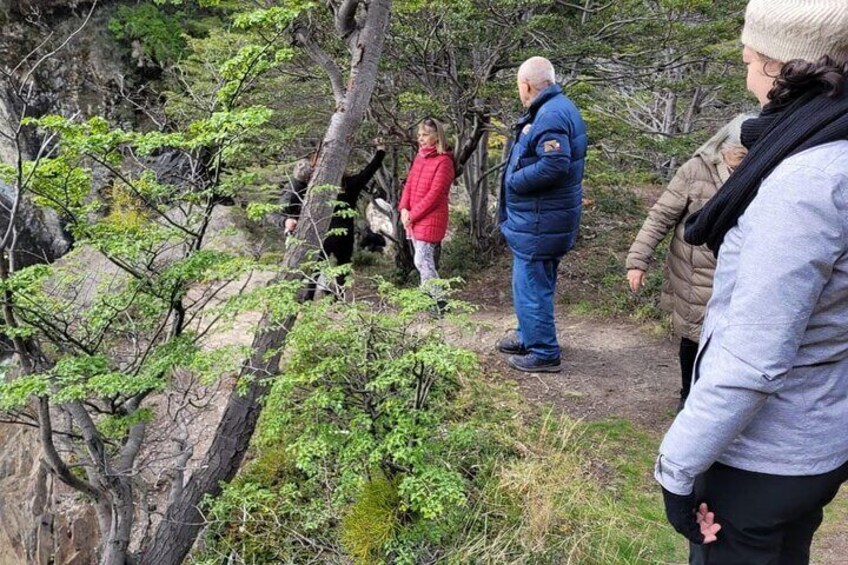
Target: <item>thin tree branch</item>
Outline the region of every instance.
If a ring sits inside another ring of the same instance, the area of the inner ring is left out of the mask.
[[[337,108],[343,107],[345,102],[346,94],[342,70],[332,57],[317,44],[308,33],[301,29],[296,31],[294,35],[296,44],[302,47],[313,62],[325,71],[330,81]]]
[[[357,29],[355,17],[357,10],[362,0],[343,0],[342,4],[337,8],[335,16],[335,25],[336,29],[342,38],[346,38],[352,34]]]
[[[102,496],[102,492],[91,484],[74,475],[58,453],[54,443],[54,434],[50,415],[49,400],[45,397],[40,397],[38,401],[39,418],[41,442],[44,455],[50,467],[60,480],[69,486],[89,496],[95,500],[99,500]]]

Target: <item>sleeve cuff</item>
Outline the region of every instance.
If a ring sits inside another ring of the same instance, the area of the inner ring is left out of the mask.
[[[685,496],[691,494],[694,489],[694,478],[672,463],[660,453],[657,459],[654,475],[655,479],[668,491],[674,494]]]
[[[648,270],[648,263],[642,260],[635,257],[628,257],[626,261],[626,269],[628,270],[637,269],[647,273]]]

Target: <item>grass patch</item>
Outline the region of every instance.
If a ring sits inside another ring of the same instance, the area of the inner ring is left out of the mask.
[[[498,523],[485,515],[485,509],[502,508],[508,518],[485,539],[470,538],[468,546],[456,548],[457,563],[501,562],[505,563],[652,564],[682,560],[684,544],[665,522],[661,502],[654,485],[647,479],[656,445],[644,435],[620,422],[586,424],[547,415],[537,424],[516,432],[519,456],[505,463],[496,475],[496,482],[473,519],[474,523]],[[617,456],[598,472],[608,454]],[[626,444],[632,451],[622,449]]]
[[[640,531],[644,542],[665,558],[665,562],[685,562],[688,554],[686,542],[667,525],[659,489],[652,476],[660,441],[644,431],[636,429],[631,422],[619,418],[606,421],[586,423],[586,432],[583,438],[584,447],[591,452],[599,480],[620,505],[629,509],[632,525]]]
[[[833,502],[825,508],[823,524],[815,536],[812,547],[812,563],[833,563],[842,561],[833,561],[843,558],[846,547],[845,542],[845,529],[848,522],[848,487],[843,486]]]

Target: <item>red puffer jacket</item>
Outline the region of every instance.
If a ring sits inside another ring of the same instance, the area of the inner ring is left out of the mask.
[[[449,191],[454,179],[454,161],[451,153],[438,154],[436,147],[427,147],[420,149],[412,164],[399,207],[400,210],[409,209],[412,235],[416,240],[431,243],[440,243],[446,235],[449,215]]]

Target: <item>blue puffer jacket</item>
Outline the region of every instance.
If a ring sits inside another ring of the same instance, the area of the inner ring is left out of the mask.
[[[541,92],[517,123],[514,141],[507,162],[501,189],[499,218],[501,231],[514,254],[526,260],[558,260],[574,246],[578,232],[582,208],[582,182],[587,143],[586,127],[578,109],[557,84]]]

